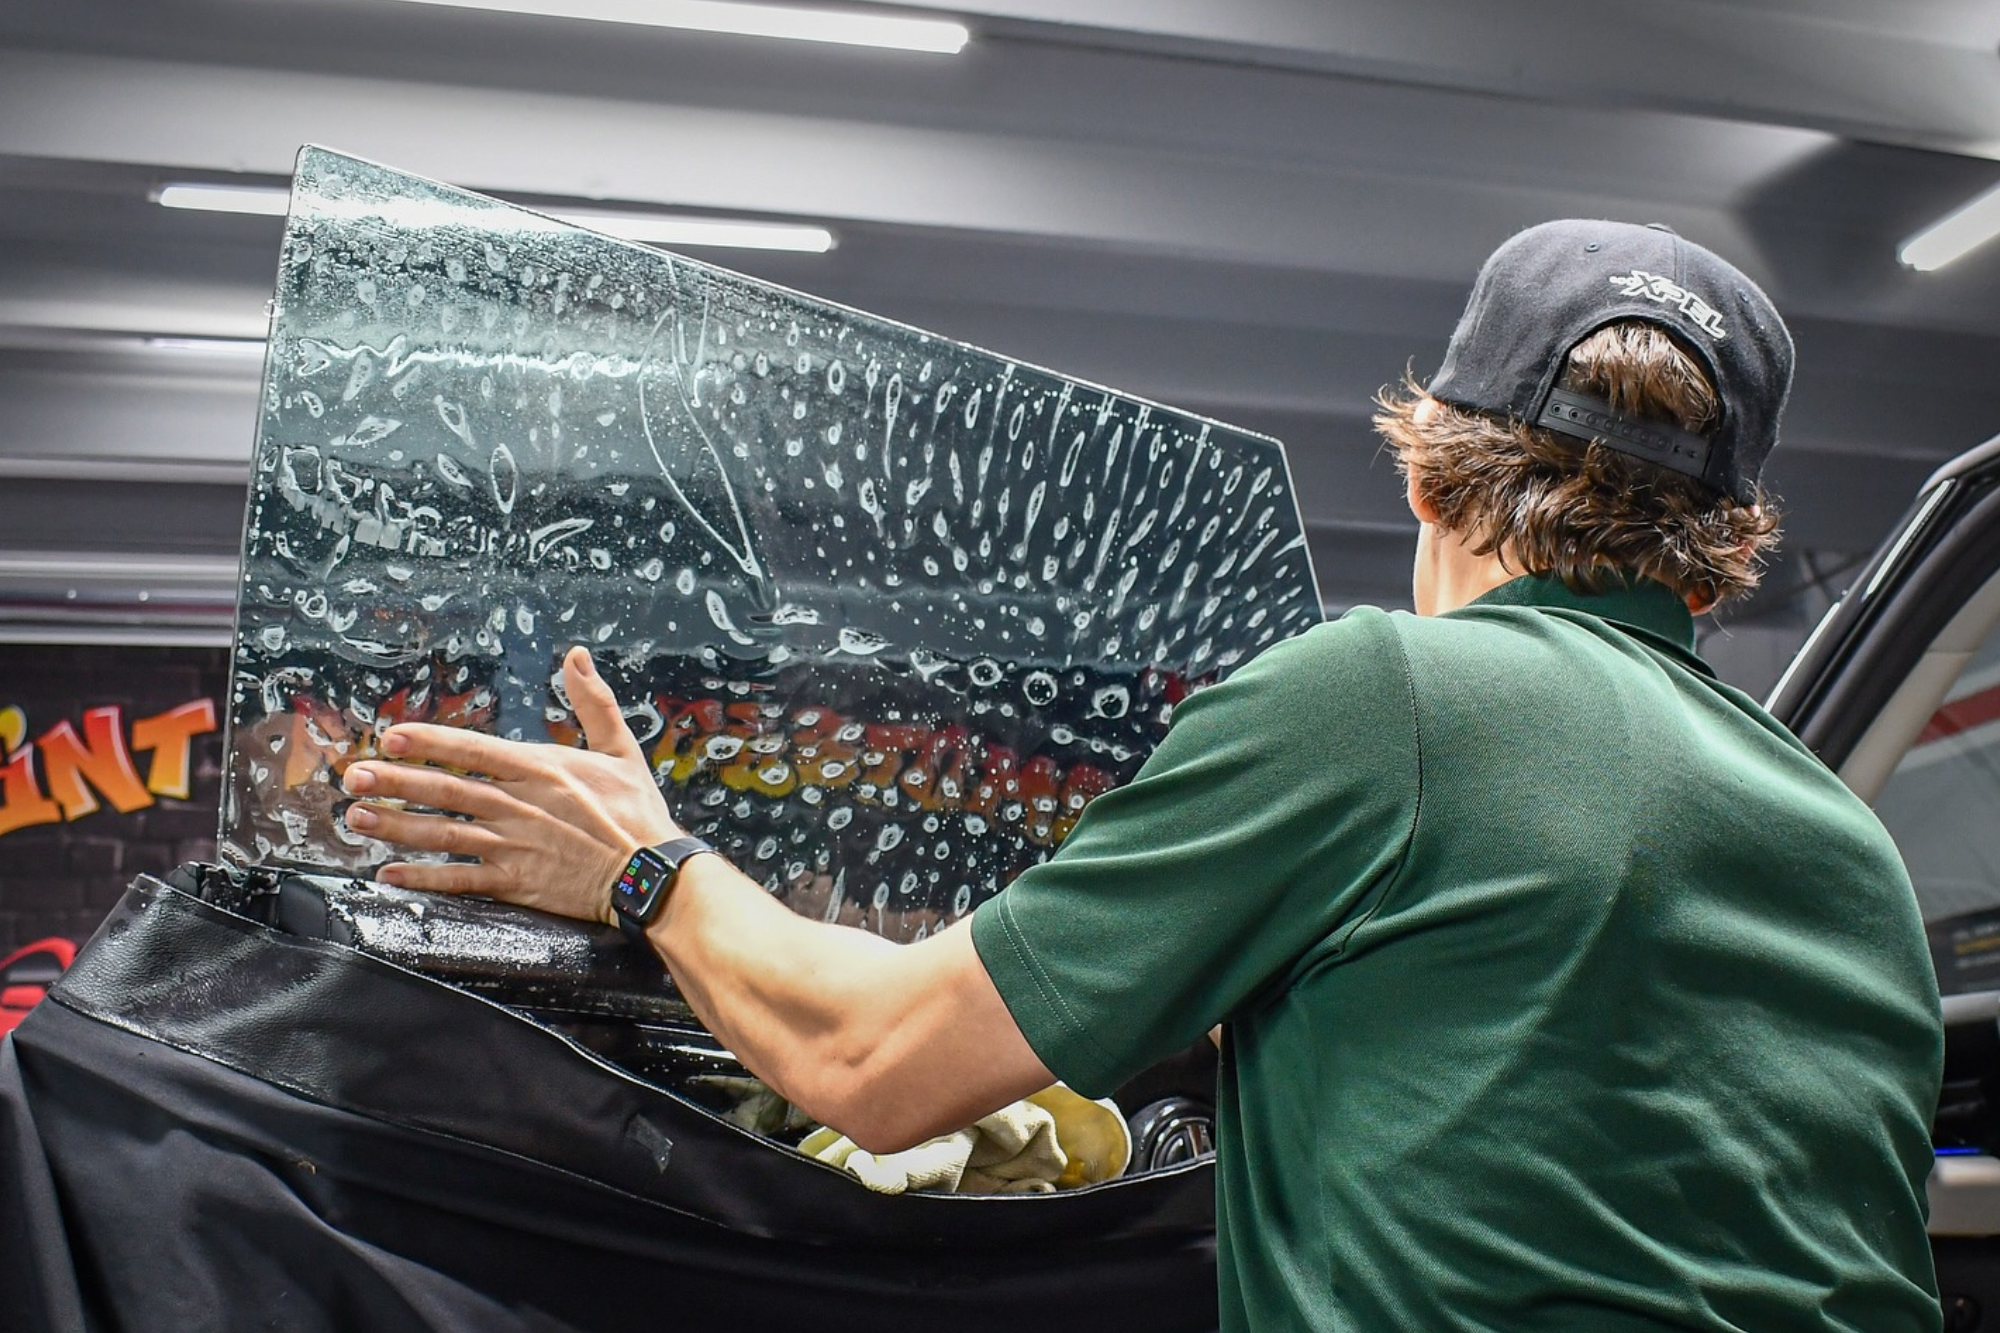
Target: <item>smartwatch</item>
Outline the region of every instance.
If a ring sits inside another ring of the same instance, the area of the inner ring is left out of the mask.
[[[653,846],[640,848],[634,852],[610,891],[611,904],[619,926],[634,942],[646,944],[646,928],[657,915],[672,888],[682,865],[693,856],[714,851],[712,846],[699,837],[685,836]]]

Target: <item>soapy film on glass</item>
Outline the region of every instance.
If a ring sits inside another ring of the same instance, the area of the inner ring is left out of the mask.
[[[396,720],[426,720],[534,740],[581,743],[556,667],[571,643],[588,645],[620,697],[679,819],[801,912],[912,940],[960,917],[1058,845],[1090,799],[1133,776],[1184,696],[1321,616],[1281,445],[723,270],[591,233],[482,197],[317,149],[301,154],[275,300],[245,545],[221,846],[233,862],[369,871],[398,853],[344,827],[339,777]]]

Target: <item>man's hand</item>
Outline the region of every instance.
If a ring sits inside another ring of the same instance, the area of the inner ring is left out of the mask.
[[[865,932],[800,917],[717,855],[692,858],[647,933],[699,1018],[748,1068],[794,1104],[875,1152],[895,1151],[965,1125],[1054,1081],[1023,1037],[962,925],[905,947]],[[574,917],[610,921],[609,886],[634,849],[681,835],[612,694],[580,647],[565,659],[565,682],[590,750],[511,742],[452,728],[403,723],[384,732],[381,760],[353,764],[344,779],[349,791],[368,798],[397,799],[470,817],[423,816],[363,800],[348,810],[349,827],[398,844],[477,857],[479,864],[389,864],[378,873],[389,883],[420,889],[475,893]]]
[[[399,762],[370,761],[352,764],[343,779],[350,794],[452,811],[468,819],[419,815],[369,802],[357,802],[346,814],[350,829],[405,846],[478,858],[478,864],[388,864],[378,874],[384,882],[409,888],[481,895],[576,918],[611,922],[608,888],[635,849],[681,836],[612,691],[597,673],[587,651],[577,646],[564,660],[564,683],[589,747],[588,752],[540,743],[512,742],[459,729],[422,724],[399,724],[384,733],[381,754]],[[476,776],[464,776],[427,765],[441,765]]]

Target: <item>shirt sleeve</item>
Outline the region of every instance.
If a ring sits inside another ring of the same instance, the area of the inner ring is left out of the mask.
[[[1395,628],[1386,614],[1367,609],[1273,647],[1223,682],[1199,692],[1180,705],[1166,738],[1132,781],[1091,803],[1055,857],[1025,872],[973,915],[974,946],[1026,1039],[1054,1074],[1088,1096],[1104,1095],[1137,1072],[1270,997],[1295,967],[1337,951],[1393,880],[1409,846],[1419,795],[1420,752],[1413,691]]]

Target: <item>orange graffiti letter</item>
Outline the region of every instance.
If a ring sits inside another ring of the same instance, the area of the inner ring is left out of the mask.
[[[121,814],[151,806],[155,802],[136,772],[123,734],[122,711],[117,705],[90,709],[84,715],[85,740],[79,738],[67,719],[49,730],[38,742],[47,762],[49,792],[61,807],[64,819],[75,820],[100,808],[92,787],[104,794]]]
[[[212,700],[200,699],[135,722],[132,728],[132,749],[154,753],[146,781],[147,789],[157,795],[183,800],[189,799],[192,741],[195,736],[213,733],[217,728],[216,710]]]
[[[35,746],[29,745],[19,750],[8,763],[0,767],[0,836],[21,828],[58,821],[61,816],[60,808],[42,792],[35,773]]]

